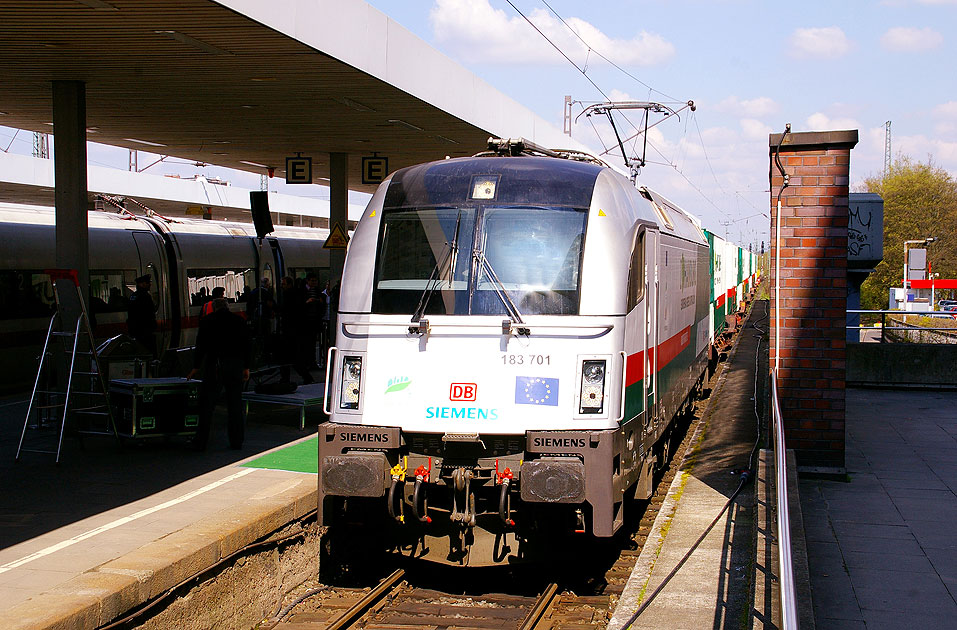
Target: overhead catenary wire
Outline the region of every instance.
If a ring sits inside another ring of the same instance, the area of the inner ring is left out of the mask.
[[[727,193],[718,179],[716,175],[701,133],[696,117],[694,117],[695,126],[707,164],[715,182],[723,193],[727,196]],[[691,116],[694,116],[693,112]]]
[[[509,5],[517,13],[592,85],[608,102],[612,101],[604,90],[588,75],[585,68],[581,67],[574,61],[526,15],[520,10],[512,0],[505,0]],[[596,50],[573,29],[562,16],[543,0],[546,7],[586,46],[587,50],[594,53],[643,86],[649,89],[677,102],[681,102],[671,96],[652,87],[626,71]],[[675,164],[669,161],[668,165],[672,167],[695,191],[720,213],[727,218],[731,218],[729,214],[723,210],[696,185],[689,177],[679,170]],[[637,141],[637,137],[643,132],[628,116],[622,114],[625,121],[637,132],[622,142]],[[602,155],[606,155],[612,150],[601,139],[601,135],[592,121],[592,128],[602,145],[603,149]],[[647,142],[663,159],[668,160],[652,143]],[[661,123],[664,119],[648,126],[649,129]],[[628,161],[623,154],[622,159]]]
[[[606,93],[589,77],[585,70],[580,67],[557,45],[540,29],[510,0],[505,1],[555,49],[585,77],[606,100],[610,100]]]
[[[578,32],[573,29],[559,13],[546,1],[542,0],[545,5],[586,47],[589,52],[593,52],[602,59],[627,76],[631,78],[646,88],[651,92],[655,92],[678,103],[678,99],[654,88],[623,68],[597,50],[584,40]]]

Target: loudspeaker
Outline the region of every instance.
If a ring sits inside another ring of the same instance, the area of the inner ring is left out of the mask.
[[[274,231],[273,223],[270,214],[268,204],[268,191],[250,191],[250,208],[254,224],[258,238],[262,239],[268,234]]]

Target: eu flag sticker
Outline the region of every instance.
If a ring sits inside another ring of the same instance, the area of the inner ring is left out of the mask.
[[[554,378],[528,377],[516,376],[515,404],[558,406],[559,379]]]

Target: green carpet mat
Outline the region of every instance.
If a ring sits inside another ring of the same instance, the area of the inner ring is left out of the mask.
[[[243,464],[247,467],[284,470],[297,472],[318,473],[318,436],[308,440],[283,448]]]

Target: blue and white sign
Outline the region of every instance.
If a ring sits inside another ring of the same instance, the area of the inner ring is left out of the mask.
[[[516,380],[515,395],[515,404],[558,406],[559,379],[555,378],[531,377],[517,376]]]

